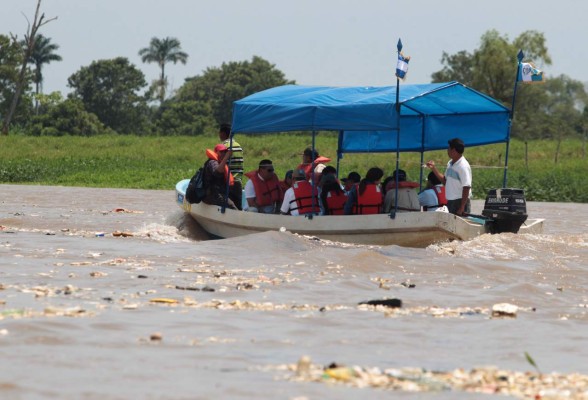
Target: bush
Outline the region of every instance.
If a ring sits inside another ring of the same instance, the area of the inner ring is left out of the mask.
[[[61,136],[65,135],[92,136],[107,132],[107,128],[101,123],[96,115],[86,111],[81,100],[68,99],[58,104],[50,107],[45,113],[34,117],[30,129],[30,133],[35,136]]]

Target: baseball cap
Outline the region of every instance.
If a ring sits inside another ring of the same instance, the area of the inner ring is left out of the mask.
[[[218,144],[214,147],[214,151],[217,152],[226,151],[229,149],[223,144]]]

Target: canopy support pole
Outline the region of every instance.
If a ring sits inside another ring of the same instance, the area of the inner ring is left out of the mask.
[[[424,168],[425,164],[424,163],[425,141],[425,131],[426,119],[424,118],[421,120],[423,121],[422,126],[423,126],[422,130],[421,141],[421,153],[420,166],[420,170],[419,193],[423,190],[422,185],[422,184],[424,177]]]
[[[398,174],[399,166],[400,144],[400,114],[399,91],[399,84],[400,78],[396,74],[396,101],[395,108],[397,115],[397,124],[396,129],[397,137],[396,160],[395,187],[395,196],[394,209],[390,213],[390,218],[395,219],[398,207],[398,196],[399,178]],[[397,44],[397,49],[399,57],[403,46],[400,37]]]
[[[342,158],[342,154],[341,150],[342,146],[343,134],[344,134],[342,130],[339,131],[338,139],[337,158],[336,168],[337,170],[337,179],[339,179],[339,176],[340,160]]]
[[[315,164],[314,166],[315,160],[315,150],[316,136],[316,132],[314,129],[312,132],[312,150],[311,173],[311,207],[313,211],[315,208],[316,201],[314,196],[316,184],[315,183]],[[308,219],[313,219],[313,214],[312,212],[307,215]]]
[[[521,64],[524,57],[524,54],[521,49],[517,55],[518,63],[513,92],[513,96],[512,100],[511,109],[509,117],[509,124],[508,128],[505,155],[505,163],[503,179],[503,188],[506,188],[507,184],[508,159],[509,155],[510,136],[511,130],[514,114],[516,97],[518,84],[518,80],[521,68]]]

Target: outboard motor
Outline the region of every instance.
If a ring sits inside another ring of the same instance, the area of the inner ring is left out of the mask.
[[[491,189],[488,193],[482,214],[492,220],[489,224],[490,234],[506,232],[517,233],[522,225],[526,220],[528,216],[526,208],[526,202],[523,189],[505,188],[499,189]]]

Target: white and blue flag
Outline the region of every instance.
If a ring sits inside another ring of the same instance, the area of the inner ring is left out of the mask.
[[[543,83],[543,72],[535,67],[532,63],[521,63],[519,71],[519,75],[517,81],[527,83]]]
[[[410,56],[404,57],[402,53],[398,53],[398,59],[396,69],[396,76],[401,79],[404,79],[408,71],[408,64],[410,60]]]

